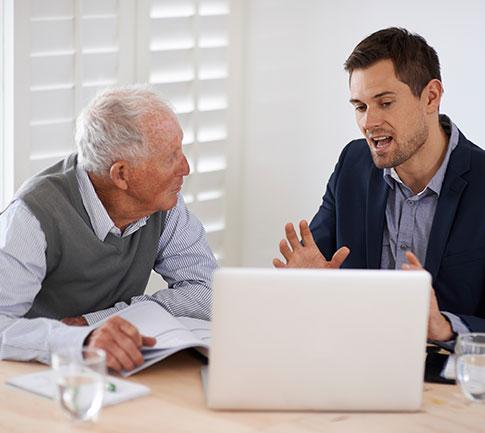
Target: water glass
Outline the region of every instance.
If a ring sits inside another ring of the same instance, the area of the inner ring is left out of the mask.
[[[481,402],[485,402],[485,333],[469,333],[465,334],[460,334],[457,339],[455,348],[456,362],[456,374],[457,380],[465,396],[471,400]]]
[[[92,421],[96,420],[102,405],[105,386],[106,364],[106,355],[104,351],[99,349],[90,349],[84,348],[80,355],[79,350],[69,349],[64,350],[53,353],[51,358],[56,390],[56,396],[64,412],[68,414],[72,420],[88,421]]]

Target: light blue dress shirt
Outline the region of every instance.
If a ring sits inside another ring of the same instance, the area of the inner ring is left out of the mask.
[[[401,269],[403,264],[408,262],[405,256],[405,251],[412,251],[424,265],[429,237],[439,197],[451,154],[458,144],[459,138],[459,133],[458,129],[447,116],[441,114],[440,119],[441,126],[449,137],[447,149],[442,163],[426,187],[420,192],[416,194],[406,185],[402,181],[394,168],[384,168],[383,173],[384,179],[390,187],[386,206],[386,224],[383,234],[383,244],[381,260],[381,269]],[[449,320],[454,332],[459,333],[469,332],[468,328],[458,316],[448,312],[442,312]]]

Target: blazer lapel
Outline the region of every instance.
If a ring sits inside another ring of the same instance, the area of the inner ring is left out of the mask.
[[[373,164],[371,171],[367,194],[366,209],[365,237],[366,239],[366,260],[368,269],[380,269],[382,249],[382,244],[385,216],[385,211],[387,200],[388,190],[388,186],[383,178],[382,170],[377,169]]]
[[[471,149],[465,145],[466,138],[460,133],[459,145],[452,151],[438,201],[429,238],[425,264],[425,268],[431,273],[433,280],[436,278],[449,235],[462,194],[468,183],[460,176],[470,169]]]

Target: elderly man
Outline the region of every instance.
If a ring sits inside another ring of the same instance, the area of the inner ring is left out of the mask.
[[[77,154],[73,154],[27,181],[0,217],[0,358],[48,362],[51,352],[64,347],[97,347],[106,350],[108,366],[116,370],[129,370],[142,363],[141,345],[154,345],[154,338],[141,335],[133,325],[118,317],[112,318],[95,330],[90,326],[136,301],[151,299],[173,314],[208,319],[210,315],[211,275],[216,265],[201,224],[187,209],[180,193],[184,176],[189,175],[189,167],[182,150],[182,131],[172,110],[150,90],[138,86],[108,90],[96,97],[78,117],[76,131]],[[152,268],[169,283],[169,288],[159,291],[150,297],[143,295]]]
[[[350,102],[354,108],[357,123],[365,139],[352,141],[344,149],[329,182],[320,208],[309,227],[304,220],[299,227],[304,241],[301,245],[292,224],[286,226],[287,239],[279,244],[286,263],[275,258],[274,265],[278,267],[331,267],[401,269],[416,269],[422,262],[433,278],[434,289],[432,293],[427,338],[445,342],[452,340],[457,333],[472,331],[485,332],[485,248],[485,207],[482,203],[485,192],[485,151],[470,142],[447,116],[440,115],[439,110],[443,90],[437,53],[422,37],[399,28],[389,28],[374,33],[359,43],[346,61],[345,67],[349,74]]]

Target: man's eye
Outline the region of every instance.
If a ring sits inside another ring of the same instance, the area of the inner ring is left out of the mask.
[[[383,102],[381,103],[381,107],[385,108],[389,108],[392,104],[392,101],[387,101],[389,102]]]
[[[356,107],[355,105],[355,110],[359,112],[364,112],[366,110],[366,106],[364,105],[357,105]]]

